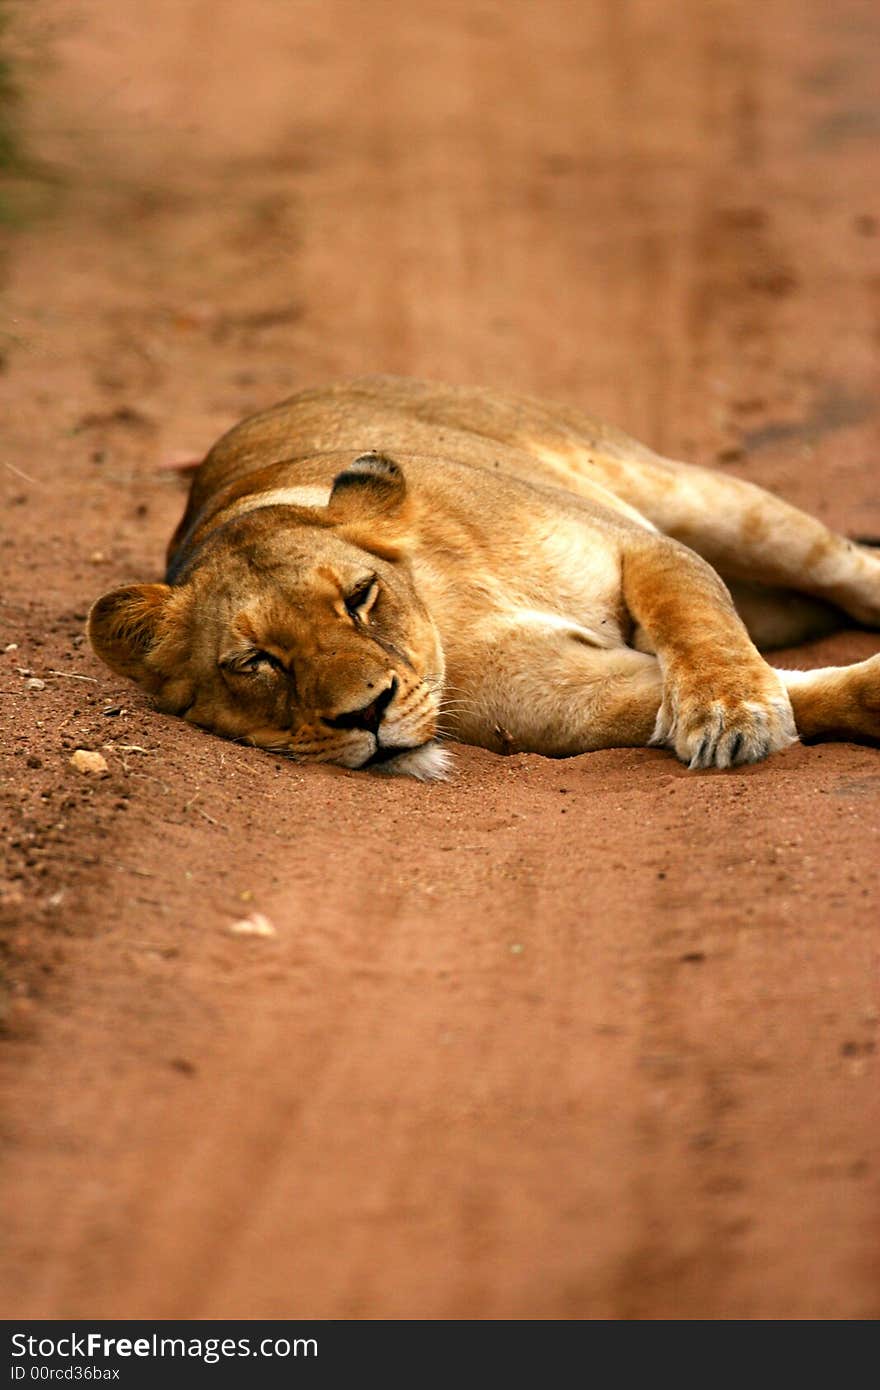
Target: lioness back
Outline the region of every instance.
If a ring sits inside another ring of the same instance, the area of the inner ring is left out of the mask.
[[[635,462],[660,458],[621,431],[568,407],[550,406],[535,398],[471,387],[449,386],[390,376],[372,376],[304,391],[239,423],[213,446],[194,479],[187,511],[169,547],[170,554],[206,501],[236,480],[258,468],[322,453],[361,452],[371,448],[440,457],[568,490],[635,517],[634,509],[613,488],[625,485]]]

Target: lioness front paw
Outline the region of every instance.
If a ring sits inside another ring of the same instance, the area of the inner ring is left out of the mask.
[[[651,742],[673,747],[679,759],[693,769],[716,767],[721,768],[758,761],[798,741],[791,703],[785,689],[771,671],[755,683],[757,688],[747,696],[741,693],[742,679],[738,678],[726,692],[713,682],[714,688],[691,688],[688,682],[668,682]]]

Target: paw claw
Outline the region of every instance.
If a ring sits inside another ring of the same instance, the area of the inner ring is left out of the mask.
[[[745,699],[735,694],[706,698],[705,693],[671,689],[664,700],[651,742],[670,745],[691,770],[730,767],[758,761],[796,741],[797,737],[790,701],[781,684],[775,686],[772,676],[764,682],[766,690],[762,697]]]

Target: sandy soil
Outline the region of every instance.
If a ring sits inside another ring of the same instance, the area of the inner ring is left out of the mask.
[[[798,748],[745,772],[690,775],[662,751],[613,751],[562,762],[458,749],[453,779],[431,787],[326,769],[297,769],[165,719],[93,659],[81,637],[88,603],[112,583],[155,577],[182,499],[161,461],[201,450],[241,415],[320,380],[375,369],[521,389],[585,405],[664,451],[733,470],[781,492],[852,534],[878,534],[878,11],[868,0],[478,3],[329,0],[34,0],[14,8],[29,67],[31,145],[58,173],[44,217],[8,236],[3,267],[0,678],[6,848],[3,1084],[4,1316],[452,1318],[862,1318],[880,1315],[880,1110],[877,1080],[880,754],[848,744]],[[806,665],[869,655],[878,639],[848,632],[786,659]],[[273,938],[236,937],[229,924],[256,909],[276,924]],[[68,763],[75,748],[103,751],[110,776],[91,780]]]

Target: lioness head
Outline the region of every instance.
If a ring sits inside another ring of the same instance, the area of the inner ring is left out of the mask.
[[[115,671],[135,680],[155,698],[159,708],[220,734],[303,760],[331,762],[350,768],[378,767],[426,778],[442,775],[447,755],[434,741],[443,676],[443,656],[436,628],[416,590],[406,553],[406,485],[400,468],[385,456],[373,454],[358,458],[337,475],[325,507],[280,503],[278,490],[240,495],[188,539],[168,584],[133,585],[111,591],[96,602],[89,616],[89,636],[96,653]]]

